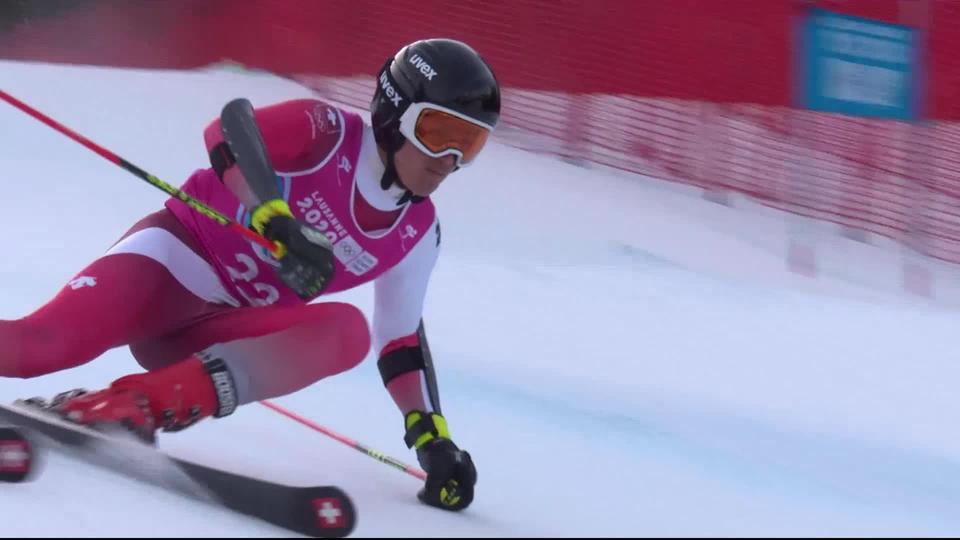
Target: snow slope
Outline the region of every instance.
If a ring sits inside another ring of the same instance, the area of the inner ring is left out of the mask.
[[[414,499],[418,481],[257,405],[161,439],[161,447],[178,455],[288,482],[341,484],[354,497],[360,517],[355,536],[427,536],[956,535],[960,530],[960,396],[953,390],[960,373],[954,343],[959,320],[948,293],[936,302],[901,295],[898,285],[899,252],[894,246],[857,244],[810,225],[828,264],[816,281],[785,271],[787,217],[740,200],[734,207],[711,204],[683,186],[581,168],[493,143],[477,165],[455,174],[437,196],[445,246],[426,303],[426,325],[439,375],[443,407],[456,440],[474,456],[480,474],[475,505],[458,516],[424,507]],[[137,218],[161,205],[166,195],[13,108],[0,103],[0,152],[6,256],[0,259],[0,318],[18,318],[35,309],[106,248]],[[229,98],[244,96],[261,105],[311,92],[267,75],[214,70],[193,73],[123,70],[0,62],[0,87],[166,181],[177,185],[206,160],[200,131]],[[5,533],[29,536],[276,536],[284,531],[126,480],[52,452],[34,483],[0,486]],[[381,384],[373,354],[358,368],[276,402],[408,463],[416,460],[402,443],[402,421]],[[118,349],[83,367],[33,380],[0,380],[0,399],[53,394],[74,387],[95,388],[138,368],[126,350]],[[371,287],[336,295],[372,313]],[[937,267],[946,284],[957,278],[954,268]]]

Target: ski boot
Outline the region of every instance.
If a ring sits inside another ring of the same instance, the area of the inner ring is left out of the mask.
[[[126,376],[116,380],[108,388],[94,392],[78,389],[57,394],[48,404],[36,397],[26,401],[31,404],[46,409],[72,422],[105,432],[121,428],[132,433],[147,444],[155,444],[157,431],[174,432],[187,428],[208,417],[224,417],[236,410],[237,400],[234,383],[224,363],[217,359],[202,360],[194,356],[179,363],[154,371]]]

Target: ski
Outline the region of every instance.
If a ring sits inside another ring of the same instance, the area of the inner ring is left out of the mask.
[[[349,535],[356,525],[356,511],[351,499],[343,490],[335,486],[300,487],[276,483],[234,473],[171,456],[138,440],[131,440],[75,424],[24,400],[18,400],[11,404],[0,404],[0,420],[23,431],[38,433],[56,442],[59,449],[75,452],[86,460],[108,469],[201,501],[218,505],[304,535],[321,538],[341,538]]]

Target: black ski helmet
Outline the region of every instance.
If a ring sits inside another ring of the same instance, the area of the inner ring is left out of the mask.
[[[500,112],[500,90],[498,81],[491,68],[475,50],[463,42],[451,39],[434,38],[421,40],[406,45],[384,63],[375,82],[376,89],[370,104],[372,127],[377,144],[388,156],[387,167],[381,182],[383,188],[387,189],[395,182],[402,186],[394,167],[394,156],[406,139],[399,129],[401,116],[412,103],[429,103],[445,107],[492,126],[498,123]],[[408,200],[419,202],[422,198],[414,196],[409,191],[401,202]]]

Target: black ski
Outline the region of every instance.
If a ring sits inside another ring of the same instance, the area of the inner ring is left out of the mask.
[[[128,440],[74,424],[23,400],[19,400],[10,405],[0,403],[0,417],[5,423],[41,434],[74,451],[89,461],[106,468],[202,501],[220,505],[232,510],[311,537],[340,538],[349,535],[356,525],[356,514],[354,505],[346,493],[336,486],[299,487],[275,483],[229,472],[170,456],[146,444]]]

